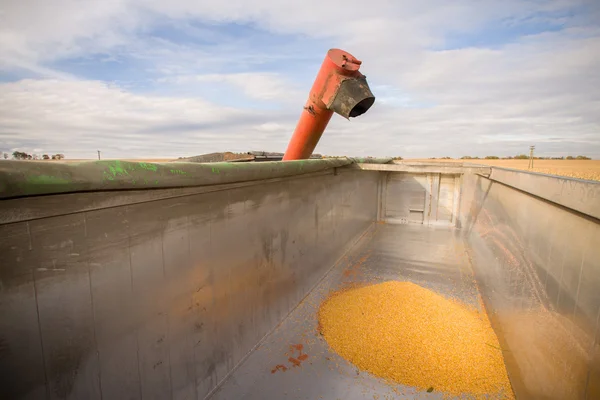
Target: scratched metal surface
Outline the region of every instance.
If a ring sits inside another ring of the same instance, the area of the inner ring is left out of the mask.
[[[569,208],[596,218],[600,220],[600,184],[596,181],[592,181],[552,175],[494,167],[491,172],[490,179],[501,183],[505,183],[517,189],[522,190],[539,197],[562,205]]]
[[[271,178],[290,177],[327,170],[352,164],[353,160],[346,158],[324,159],[294,160],[285,162],[237,163],[222,162],[218,163],[196,163],[192,162],[164,163],[153,163],[110,160],[87,161],[76,163],[70,163],[35,161],[17,161],[7,160],[0,164],[0,199],[19,198],[30,196],[64,193],[76,193],[86,191],[113,191],[176,188],[205,186],[239,182],[258,181]]]
[[[478,306],[478,294],[462,239],[456,230],[448,227],[425,227],[421,225],[375,224],[372,228],[351,251],[335,267],[273,333],[246,360],[229,378],[212,399],[329,399],[412,399],[416,398],[441,399],[441,394],[418,391],[413,388],[400,385],[391,385],[365,372],[358,371],[354,366],[331,351],[322,337],[317,334],[316,314],[321,301],[332,291],[353,283],[376,283],[389,280],[410,281],[466,303]],[[297,367],[288,358],[297,358],[306,355]]]
[[[318,281],[350,244],[369,227],[377,213],[377,172],[331,171],[327,175],[293,178],[176,197],[171,188],[169,198],[157,199],[153,190],[148,192],[147,202],[136,195],[136,203],[82,211],[76,196],[92,197],[93,193],[63,195],[63,208],[48,200],[56,215],[0,225],[0,399],[54,399],[203,399],[262,337],[275,327]]]
[[[0,398],[54,399],[77,398],[204,398],[301,299],[385,208],[379,172],[341,169],[305,176],[207,187],[115,192],[114,198],[102,193],[76,193],[0,201]],[[600,399],[600,221],[583,213],[597,208],[597,187],[573,194],[572,189],[594,183],[579,181],[573,187],[547,177],[519,177],[514,183],[510,174],[491,174],[500,182],[465,172],[453,197],[459,230],[440,227],[376,225],[376,233],[353,250],[353,258],[343,261],[319,288],[329,289],[353,280],[407,279],[471,303],[476,298],[463,252],[466,247],[488,311],[503,348],[513,387],[520,398]],[[306,355],[331,380],[324,380],[298,367],[271,375],[270,366],[315,325],[310,315],[299,322],[289,317],[265,343],[271,349],[272,359],[261,347],[231,377],[215,397],[228,399],[227,394],[260,398],[261,387],[246,378],[253,377],[274,387],[266,394],[294,396],[283,387],[300,388],[299,398],[313,392],[340,393],[340,398],[369,398],[378,393],[396,398],[399,394],[373,377],[365,376],[333,356],[320,357],[318,344],[306,342]],[[304,302],[295,312],[312,313],[323,293],[312,291],[313,311]],[[431,395],[396,387],[409,398]],[[343,272],[359,262],[359,272]],[[250,362],[260,356],[265,365]],[[568,187],[562,194],[553,189],[558,187]]]
[[[548,199],[561,203],[578,202],[580,210],[597,208],[598,200],[585,194],[599,191],[600,184],[573,180],[574,185],[596,186],[574,196],[568,184],[563,194],[558,190],[565,179],[548,176],[525,176],[511,181],[519,173],[502,171],[503,184],[471,173],[463,176],[461,223],[480,288],[494,327],[505,349],[505,359],[513,387],[518,397],[528,399],[600,399],[600,224],[598,220],[521,191],[524,190],[540,194],[545,191]],[[540,180],[552,182],[538,187]],[[517,185],[520,190],[512,189],[511,184]]]

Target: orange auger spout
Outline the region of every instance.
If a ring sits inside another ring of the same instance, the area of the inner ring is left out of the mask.
[[[373,104],[375,99],[366,81],[366,77],[358,71],[362,62],[350,54],[340,49],[329,49],[312,87],[309,96],[283,158],[285,160],[309,159],[334,112],[346,118],[355,117],[365,113]]]

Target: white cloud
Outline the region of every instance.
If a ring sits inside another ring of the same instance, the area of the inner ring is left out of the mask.
[[[353,154],[430,156],[497,153],[513,154],[535,142],[539,150],[548,154],[571,152],[600,157],[600,80],[599,1],[546,1],[403,1],[379,0],[338,3],[312,0],[294,5],[276,0],[211,2],[176,0],[118,1],[83,3],[75,0],[31,1],[1,3],[0,8],[0,71],[25,71],[54,80],[28,80],[0,85],[0,143],[5,147],[22,145],[82,154],[90,148],[109,146],[116,155],[125,156],[158,154],[185,155],[199,142],[204,146],[193,153],[216,150],[283,150],[310,87],[298,87],[285,59],[296,55],[284,46],[243,48],[247,43],[228,42],[216,47],[204,47],[146,36],[155,25],[169,21],[182,26],[197,20],[206,23],[250,23],[274,33],[297,34],[330,45],[345,48],[363,60],[363,68],[379,100],[368,114],[350,122],[335,117],[317,150],[327,154]],[[81,81],[49,64],[54,61],[100,53],[109,58],[127,55],[147,62],[148,69],[162,77],[161,84],[197,88],[194,93],[164,96],[136,93],[98,82]],[[228,86],[248,98],[272,103],[277,112],[251,110],[242,103],[235,108],[225,107],[197,98],[206,84]],[[517,33],[503,44],[443,50],[451,34],[474,34],[494,24],[516,29]],[[560,23],[562,30],[530,35],[517,32],[521,25]],[[279,71],[257,71],[253,68],[266,59],[282,61]],[[251,72],[220,71],[229,64],[246,65]],[[323,54],[304,54],[318,65]]]
[[[310,37],[329,38],[341,44],[359,48],[366,46],[375,51],[386,51],[386,55],[396,55],[404,51],[439,44],[447,31],[467,31],[483,26],[491,20],[516,21],[537,16],[540,12],[564,9],[573,5],[569,0],[557,0],[544,2],[516,0],[500,2],[489,0],[480,2],[476,5],[467,0],[449,2],[441,0],[419,1],[371,0],[368,5],[359,0],[348,0],[341,6],[335,2],[308,0],[294,6],[278,0],[262,0],[258,1],[236,0],[221,2],[181,0],[116,0],[101,2],[83,2],[76,0],[58,0],[42,2],[34,0],[25,0],[0,3],[0,51],[5,57],[5,64],[15,60],[41,61],[113,50],[122,46],[136,46],[145,32],[155,25],[170,19],[183,21],[196,20],[212,23],[240,22],[251,23],[277,33],[299,33]]]
[[[23,1],[5,1],[0,6],[0,52],[4,55],[4,64],[17,63],[28,63],[59,59],[66,56],[79,55],[92,51],[101,51],[127,42],[126,33],[143,26],[144,21],[137,8],[128,8],[128,1],[86,2],[74,0],[61,0],[47,1],[25,0]]]
[[[169,83],[181,85],[187,85],[197,83],[223,83],[235,86],[242,91],[243,94],[250,98],[261,100],[270,100],[289,101],[289,99],[297,100],[300,95],[300,91],[289,82],[284,79],[277,73],[247,72],[249,73],[215,74],[191,75],[175,75],[159,79],[163,83]]]
[[[293,129],[293,125],[289,125],[289,123],[287,126],[279,123],[273,122],[267,122],[259,125],[255,127],[256,130],[264,132],[278,132],[285,131],[289,132],[291,127],[292,130]]]
[[[206,149],[214,151],[239,143],[248,132],[238,128],[248,121],[261,121],[262,116],[246,111],[216,106],[200,99],[137,95],[100,82],[44,80],[25,80],[13,83],[0,84],[0,143],[9,148],[11,143],[25,142],[32,144],[26,148],[42,147],[51,152],[61,152],[76,157],[93,154],[97,149],[106,150],[117,156],[125,157],[129,154],[150,155],[177,155],[202,152]]]

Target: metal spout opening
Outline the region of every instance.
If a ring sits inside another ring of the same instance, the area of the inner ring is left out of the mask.
[[[338,91],[330,107],[329,108],[346,119],[356,117],[367,112],[374,103],[375,99],[371,91],[365,78],[360,78],[356,79],[347,79],[342,82]]]
[[[372,96],[362,100],[351,109],[349,116],[351,118],[359,116],[367,112],[372,105],[374,104],[375,99],[376,98]]]

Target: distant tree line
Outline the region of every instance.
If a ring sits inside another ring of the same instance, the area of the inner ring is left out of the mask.
[[[12,153],[14,159],[19,160],[29,160],[33,159],[33,156],[24,152],[14,151],[13,154]]]
[[[525,154],[521,154],[514,156],[501,157],[495,156],[486,156],[481,158],[476,156],[464,156],[459,159],[471,160],[471,159],[475,160],[480,159],[510,159],[525,160],[529,159],[529,156]],[[539,160],[591,160],[591,158],[583,155],[579,155],[575,157],[571,156],[561,157],[541,157],[535,156],[534,159]]]
[[[29,154],[25,152],[15,151],[12,154],[12,158],[16,160],[41,160],[39,159],[48,160],[61,160],[65,158],[64,154],[57,154],[51,155],[45,154],[41,155],[35,154]],[[1,156],[5,159],[8,159],[10,157],[9,153],[4,152]]]
[[[574,160],[572,159],[581,160],[591,160],[591,158],[586,156],[579,155],[575,157],[571,156],[567,156],[566,159],[569,160]]]

